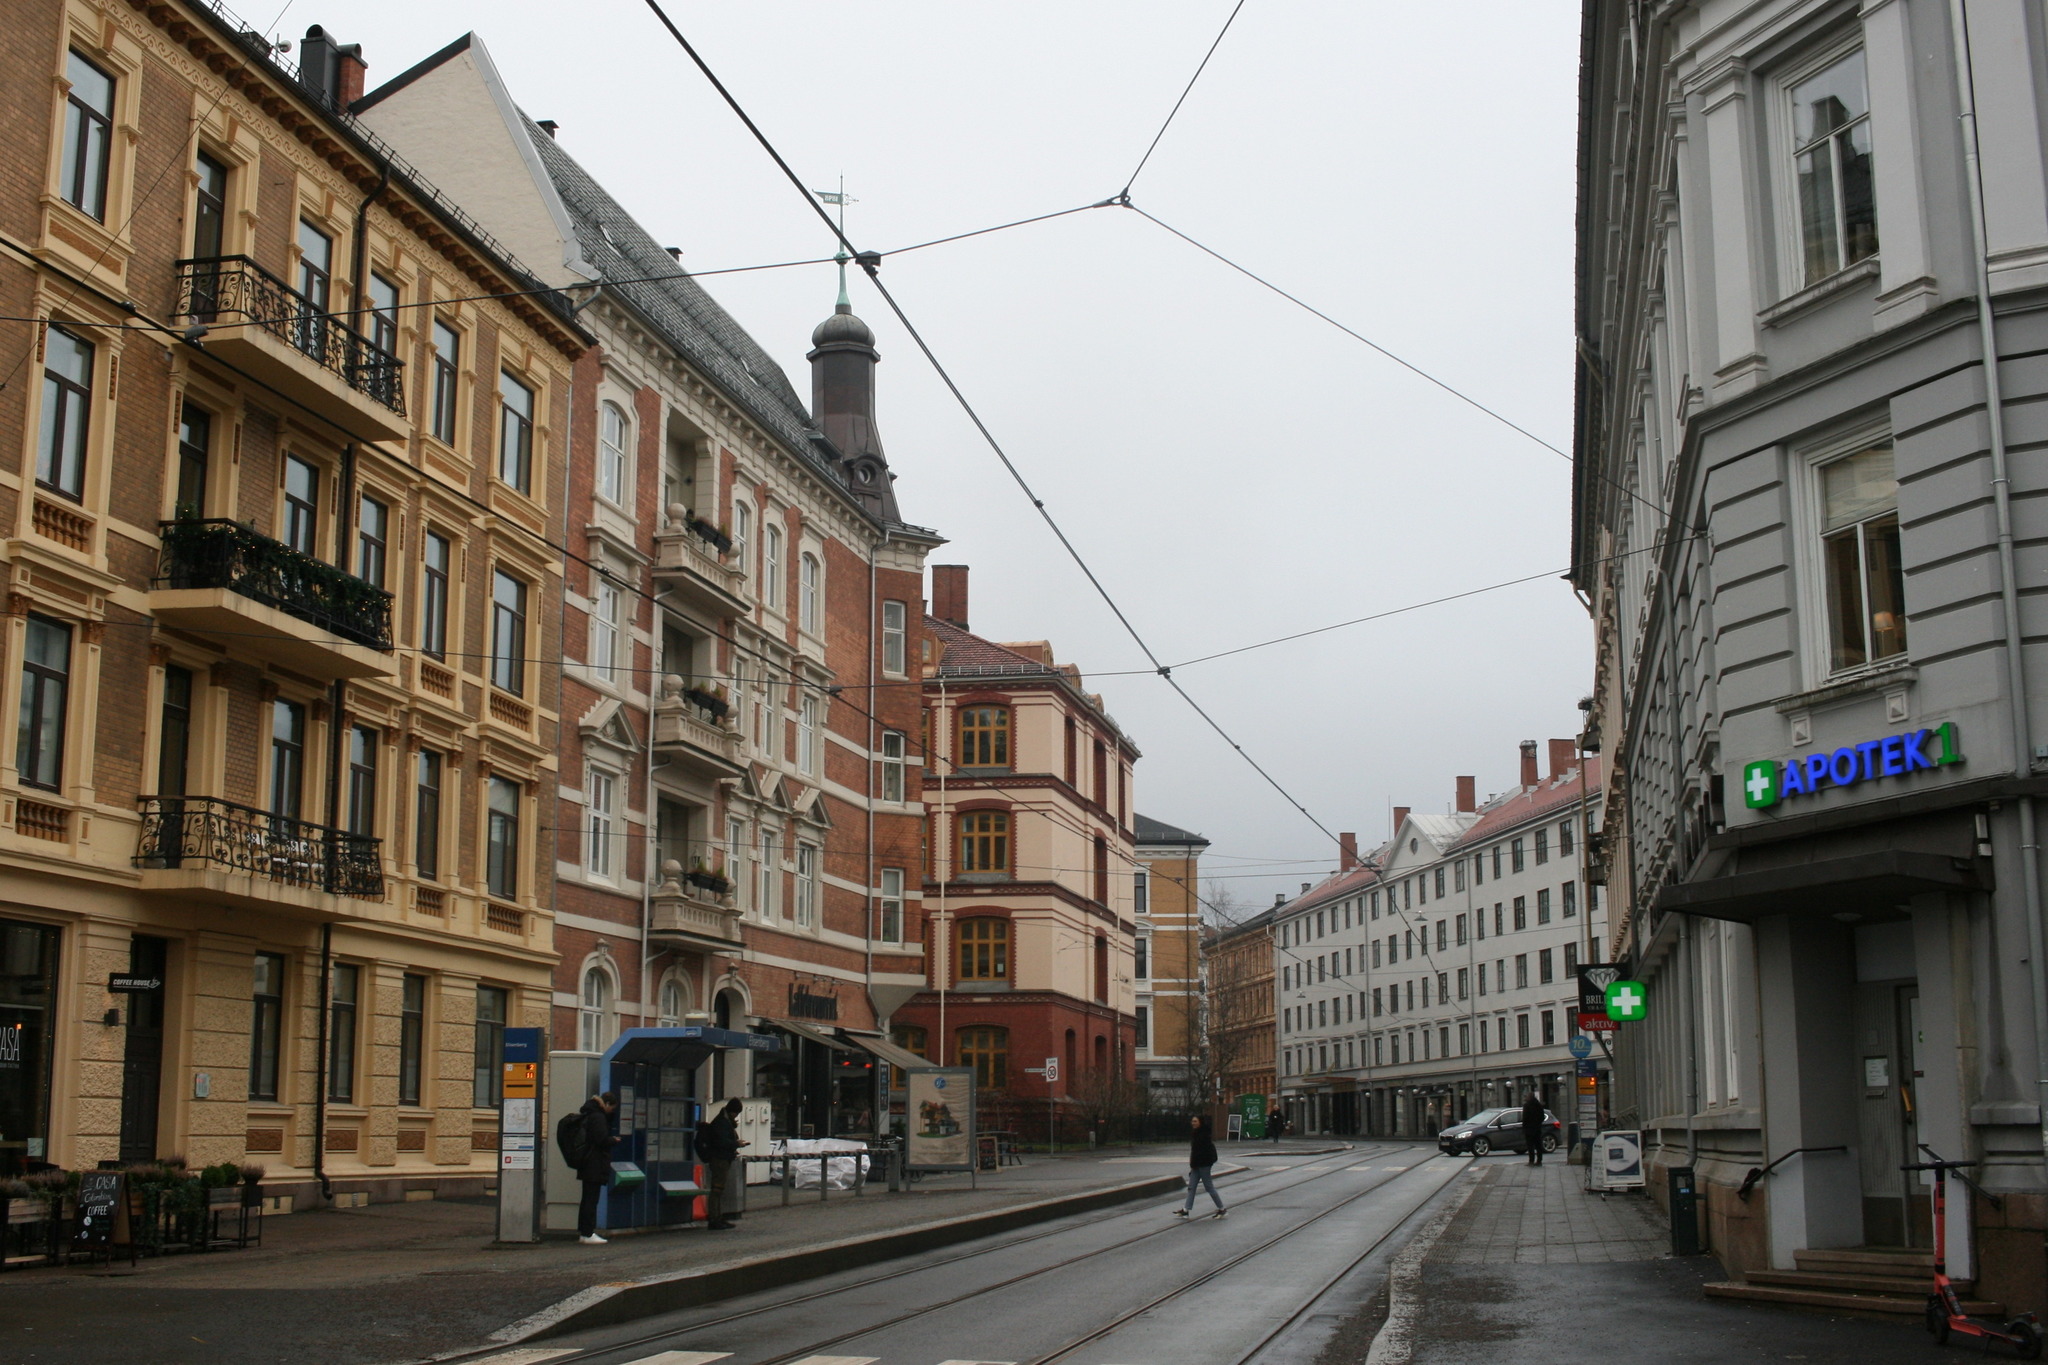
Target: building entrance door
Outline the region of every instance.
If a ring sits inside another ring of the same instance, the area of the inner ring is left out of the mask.
[[[119,1155],[123,1162],[148,1162],[157,1156],[158,1130],[166,992],[167,944],[163,939],[136,934],[131,940],[130,975],[156,981],[155,989],[128,993],[127,1002]]]
[[[1859,1164],[1862,1184],[1864,1243],[1870,1246],[1928,1246],[1929,1218],[1920,1186],[1899,1166],[1914,1159],[1917,1140],[1914,1039],[1918,1015],[1918,987],[1913,980],[1858,983],[1856,1004],[1857,1074],[1859,1101]]]

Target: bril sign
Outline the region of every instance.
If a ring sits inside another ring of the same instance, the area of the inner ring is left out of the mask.
[[[1938,726],[1782,761],[1760,759],[1744,766],[1742,780],[1744,804],[1753,809],[1772,807],[1795,796],[1815,794],[1827,786],[1850,787],[1878,778],[1900,776],[1962,762],[1958,733],[1953,721]]]

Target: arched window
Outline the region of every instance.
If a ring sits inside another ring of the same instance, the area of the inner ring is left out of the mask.
[[[958,1034],[958,1052],[960,1065],[974,1067],[977,1087],[984,1090],[1007,1088],[1008,1029],[984,1025],[961,1029]]]
[[[1008,981],[1009,921],[999,918],[981,917],[961,920],[958,927],[959,961],[958,978],[962,983]]]
[[[624,410],[615,403],[606,401],[601,408],[601,444],[597,472],[597,492],[599,496],[617,505],[624,506],[628,484],[628,458],[629,426]]]
[[[681,1025],[689,1007],[687,988],[682,980],[672,977],[662,983],[659,998],[659,1025],[665,1027],[676,1027]]]
[[[927,1030],[923,1027],[908,1025],[894,1025],[891,1031],[891,1040],[897,1046],[920,1057],[928,1057]]]
[[[815,556],[807,552],[800,557],[800,587],[799,617],[801,629],[817,635],[821,629],[821,563]]]
[[[958,816],[958,873],[1008,873],[1010,866],[1010,816],[1004,811],[971,811]]]
[[[989,705],[963,708],[959,713],[960,767],[1010,767],[1010,713],[1008,707]]]
[[[582,984],[579,1015],[579,1051],[602,1052],[613,1039],[613,1021],[612,1004],[614,996],[611,978],[601,966],[593,965],[586,969]]]

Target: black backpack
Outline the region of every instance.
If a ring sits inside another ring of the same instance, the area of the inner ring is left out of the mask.
[[[567,1114],[557,1123],[556,1136],[557,1146],[568,1165],[579,1170],[589,1155],[587,1133],[583,1115],[580,1111]]]

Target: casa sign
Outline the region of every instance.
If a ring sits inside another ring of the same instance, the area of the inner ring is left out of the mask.
[[[1800,795],[1813,795],[1829,787],[1844,788],[1883,778],[1900,776],[1962,762],[1955,722],[1947,722],[1941,725],[1785,760],[1757,760],[1743,768],[1742,789],[1745,806],[1753,809],[1768,808]]]

